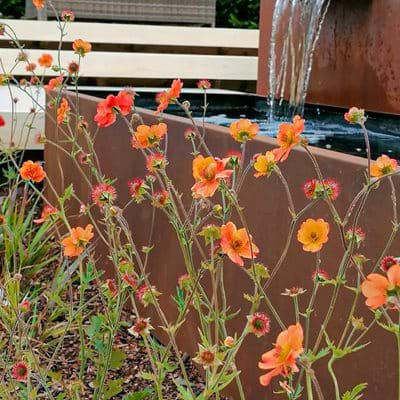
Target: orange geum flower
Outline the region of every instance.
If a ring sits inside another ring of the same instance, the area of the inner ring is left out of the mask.
[[[254,164],[254,169],[255,167],[256,173],[253,175],[256,177],[265,176],[269,177],[273,171],[276,165],[275,156],[273,152],[272,151],[268,151],[264,154],[260,154],[256,156]]]
[[[33,220],[34,223],[39,224],[43,223],[48,220],[50,215],[54,215],[58,213],[58,209],[52,206],[53,205],[45,204],[43,208],[41,213],[41,217],[38,219]]]
[[[28,160],[23,163],[19,171],[22,179],[26,180],[30,180],[34,182],[39,183],[43,181],[46,177],[46,173],[43,169],[43,168],[39,163]]]
[[[61,101],[60,105],[57,110],[57,124],[59,125],[68,121],[70,110],[71,110],[67,100],[66,98],[63,98]]]
[[[322,219],[315,220],[310,218],[303,222],[298,232],[297,237],[298,241],[303,244],[303,250],[309,252],[318,252],[322,247],[328,240],[329,224]]]
[[[193,171],[193,176],[196,182],[191,189],[195,198],[205,197],[209,197],[213,196],[219,186],[221,180],[230,178],[233,172],[232,170],[226,170],[225,167],[228,160],[220,160],[219,158],[209,157],[203,157],[202,155],[198,155],[193,161],[192,169]]]
[[[44,86],[47,93],[62,85],[64,76],[62,75],[58,76],[58,77],[50,79],[47,85]]]
[[[293,123],[287,123],[287,122],[280,124],[279,129],[277,136],[277,140],[279,148],[273,150],[276,160],[282,162],[286,160],[292,148],[299,144],[301,141],[301,134],[304,130],[305,120],[300,117],[301,116],[296,115],[293,119]]]
[[[386,277],[376,273],[369,274],[360,286],[363,294],[366,298],[366,305],[374,310],[386,304],[390,296],[397,296],[400,288],[400,264],[393,264],[387,272],[387,279]]]
[[[231,135],[233,139],[240,143],[242,143],[252,139],[256,136],[259,130],[259,127],[257,123],[253,123],[248,119],[241,118],[237,121],[231,123],[229,130]]]
[[[36,8],[36,9],[40,9],[43,8],[46,2],[46,0],[32,0],[32,2]]]
[[[182,81],[179,79],[177,79],[172,82],[170,89],[166,91],[158,93],[156,96],[156,101],[158,105],[156,112],[157,114],[165,110],[172,101],[178,98],[179,98],[183,85]]]
[[[76,39],[73,43],[72,45],[73,49],[75,52],[76,53],[83,57],[88,53],[91,51],[92,47],[90,43],[81,39]]]
[[[385,155],[381,155],[371,167],[370,171],[372,176],[375,177],[381,177],[385,175],[393,173],[397,169],[398,165],[398,164],[397,160],[391,158]]]
[[[242,257],[248,259],[255,258],[259,254],[259,250],[257,246],[253,243],[251,235],[248,235],[245,228],[237,229],[236,225],[232,222],[228,222],[227,224],[221,226],[221,239],[220,244],[222,253],[227,255],[231,261],[239,265],[239,266],[243,266],[244,264]]]
[[[258,365],[260,369],[271,370],[271,371],[259,377],[259,381],[262,386],[268,386],[270,383],[272,378],[279,375],[286,377],[294,372],[298,372],[299,370],[296,364],[296,360],[303,352],[303,341],[304,337],[303,330],[300,324],[298,323],[295,325],[290,325],[287,330],[282,331],[278,336],[276,341],[275,348],[263,354]]]
[[[131,140],[132,147],[137,149],[155,147],[153,146],[159,145],[160,142],[167,133],[167,125],[164,123],[157,123],[159,124],[149,126],[143,124],[138,126],[136,130],[132,136],[132,142]]]
[[[45,68],[49,68],[52,66],[53,58],[50,54],[44,53],[46,54],[42,54],[40,58],[39,57],[38,62],[40,66]]]
[[[86,246],[93,237],[94,235],[92,231],[93,227],[90,223],[84,228],[80,227],[72,228],[69,236],[65,238],[62,242],[64,249],[64,255],[68,257],[76,257],[80,255],[84,250]]]

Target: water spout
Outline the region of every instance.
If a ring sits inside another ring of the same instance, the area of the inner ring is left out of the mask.
[[[331,0],[276,0],[272,21],[269,62],[268,66],[269,72],[268,119],[272,120],[276,110],[276,103],[281,104],[286,97],[289,103],[289,110],[291,114],[302,114],[306,97],[312,69],[314,51],[319,38],[322,26]]]

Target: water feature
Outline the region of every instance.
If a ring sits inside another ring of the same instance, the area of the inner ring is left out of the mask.
[[[268,102],[268,119],[273,120],[277,105],[282,106],[284,97],[288,99],[288,114],[302,114],[305,102],[312,69],[314,51],[319,38],[322,26],[331,0],[276,0],[272,21],[268,70],[269,91]],[[284,39],[278,42],[278,38]]]

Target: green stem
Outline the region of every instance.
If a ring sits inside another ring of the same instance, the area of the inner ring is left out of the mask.
[[[312,381],[311,376],[309,372],[306,372],[306,380],[307,396],[307,400],[313,400],[313,396]]]
[[[328,365],[328,370],[331,377],[333,381],[335,390],[335,398],[336,400],[340,400],[340,392],[339,387],[335,373],[333,369],[333,363],[335,360],[333,357],[329,360]]]

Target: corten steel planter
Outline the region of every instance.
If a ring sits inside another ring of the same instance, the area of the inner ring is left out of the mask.
[[[270,266],[275,264],[282,251],[289,224],[289,215],[285,192],[277,178],[259,179],[249,176],[239,197],[252,234],[260,250],[259,260]],[[395,398],[397,384],[396,347],[394,336],[380,329],[372,329],[363,342],[372,341],[367,349],[336,362],[334,366],[343,392],[361,382],[368,382],[366,399]],[[131,148],[129,134],[123,121],[119,118],[113,126],[100,130],[96,140],[96,148],[103,172],[108,177],[117,179],[118,202],[125,204],[129,198],[127,183],[131,178],[145,175],[145,163],[140,152]],[[150,279],[162,293],[162,306],[170,318],[176,315],[175,304],[171,298],[175,291],[178,277],[184,272],[182,258],[172,228],[161,212],[156,212],[155,247],[151,254]],[[315,265],[315,255],[302,251],[301,246],[294,237],[287,258],[268,293],[287,324],[295,323],[291,299],[280,294],[286,288],[301,286],[310,290],[312,285],[311,275]],[[366,242],[360,251],[374,263],[382,251],[391,229],[392,212],[389,184],[386,182],[370,194],[359,224],[366,232]],[[344,214],[352,198],[362,187],[366,160],[322,149],[312,148],[325,176],[338,178],[342,186],[342,193],[335,203],[340,214]],[[190,189],[193,183],[191,171],[191,144],[184,140],[184,129],[191,125],[187,119],[166,115],[164,120],[168,125],[168,171],[180,191],[184,193],[183,202],[190,203]],[[278,378],[267,390],[259,385],[257,363],[262,353],[271,347],[279,330],[277,324],[273,321],[271,333],[260,339],[250,336],[237,357],[247,400],[273,399],[272,388],[277,388]],[[72,182],[77,195],[84,202],[90,202],[90,192],[75,166],[64,153],[46,144],[45,161],[47,174],[59,193]],[[251,291],[247,278],[237,265],[226,262],[224,271],[228,300],[233,310],[241,310],[240,316],[231,321],[228,332],[232,335],[243,328],[249,306],[242,294]],[[297,211],[307,203],[300,186],[306,179],[316,177],[311,164],[303,150],[299,149],[293,152],[281,168],[289,183]],[[322,267],[335,276],[342,251],[338,233],[325,205],[321,202],[301,219],[323,217],[331,223],[329,241],[322,250]],[[131,205],[126,211],[126,217],[139,245],[147,244],[152,213],[150,205],[145,202],[139,205]],[[223,156],[237,146],[225,128],[207,124],[207,143],[215,155]],[[337,340],[349,312],[351,297],[347,289],[342,289],[334,316],[328,328],[332,340]],[[191,311],[188,322],[182,327],[178,338],[181,348],[193,355],[197,349],[197,324],[195,312]],[[332,288],[322,288],[315,308],[316,312],[311,325],[317,330],[327,310]],[[81,112],[90,123],[93,132],[96,128],[93,122],[98,99],[82,95],[80,101]],[[248,143],[247,157],[276,147],[274,139],[261,137]],[[334,399],[332,384],[323,362],[315,365],[320,383],[328,400]],[[60,137],[58,129],[47,116],[45,135],[53,141]],[[146,123],[154,123],[158,120],[153,111],[139,110]],[[361,300],[357,315],[366,317],[369,322],[373,317]],[[400,255],[400,242],[396,240],[388,254]],[[106,250],[99,239],[97,243],[97,255],[106,255]],[[235,389],[233,385],[226,390],[234,399],[238,399]],[[71,203],[70,214],[77,214],[77,205]],[[110,276],[113,272],[104,260],[104,267]],[[395,178],[395,185],[400,191],[399,180]],[[301,307],[305,308],[304,299],[300,297]],[[49,189],[47,196],[55,198]],[[157,332],[161,339],[164,334]],[[67,149],[68,145],[59,143]]]
[[[400,26],[398,22],[400,15],[399,0],[332,0],[322,28],[320,39],[315,51],[313,68],[306,102],[311,103],[343,107],[358,106],[373,111],[400,114],[400,48],[398,40],[400,36]],[[260,27],[259,66],[257,92],[264,95],[268,94],[268,64],[272,17],[275,0],[261,0]],[[278,49],[283,38],[278,38],[277,45]]]

